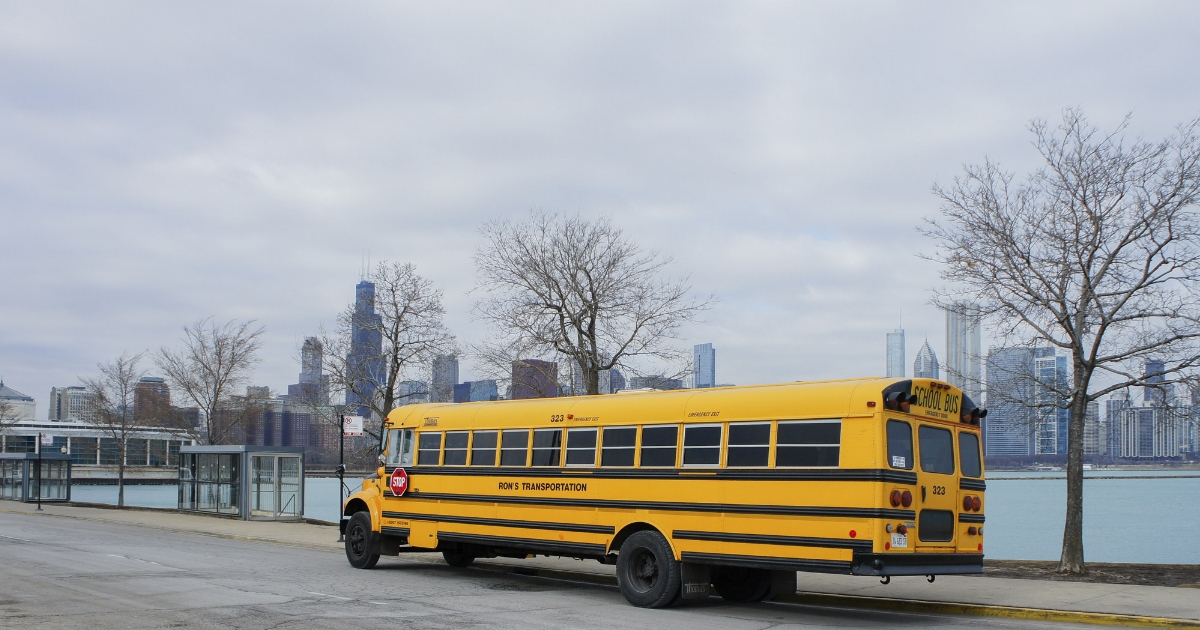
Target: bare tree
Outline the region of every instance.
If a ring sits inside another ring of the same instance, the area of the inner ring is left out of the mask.
[[[80,379],[94,405],[94,412],[86,416],[84,420],[109,436],[117,446],[118,497],[117,506],[124,506],[124,481],[129,440],[136,434],[151,425],[155,419],[153,414],[137,408],[135,392],[138,380],[146,373],[137,366],[143,358],[143,352],[132,356],[124,353],[113,361],[96,364],[100,375]]]
[[[4,433],[9,429],[18,423],[21,419],[16,407],[10,403],[4,400],[0,400],[0,434]]]
[[[254,320],[243,322],[230,321],[218,326],[210,317],[184,328],[183,347],[177,351],[163,347],[154,360],[176,390],[182,392],[206,417],[200,428],[184,422],[177,428],[205,444],[221,444],[237,436],[237,430],[248,416],[236,398],[238,390],[247,382],[258,357],[263,326],[256,327]]]
[[[365,450],[373,449],[378,442],[380,421],[395,407],[404,404],[421,392],[408,386],[408,381],[425,375],[434,356],[455,352],[455,339],[443,324],[442,292],[434,288],[432,282],[417,274],[413,264],[383,261],[378,264],[369,277],[374,292],[360,304],[352,304],[339,316],[336,332],[332,335],[322,334],[323,366],[329,373],[333,387],[346,393],[346,408],[360,408],[370,417],[364,431],[372,440],[363,440]]]
[[[1068,488],[1060,572],[1085,573],[1083,541],[1083,438],[1086,403],[1133,385],[1147,386],[1146,361],[1163,361],[1155,380],[1172,381],[1189,371],[1200,358],[1200,302],[1196,290],[1200,272],[1200,229],[1194,209],[1200,194],[1200,146],[1196,134],[1200,120],[1185,125],[1161,142],[1124,141],[1128,118],[1112,133],[1102,134],[1076,110],[1067,110],[1057,129],[1038,119],[1030,125],[1044,164],[1019,185],[993,162],[969,167],[950,187],[933,187],[942,204],[942,219],[928,221],[923,231],[937,242],[940,251],[932,258],[944,264],[942,277],[957,289],[937,296],[943,305],[965,296],[977,302],[1006,344],[1049,344],[1067,353],[1072,370],[1060,403],[1070,410],[1067,454]]]
[[[694,299],[686,278],[668,278],[663,275],[671,260],[637,246],[605,217],[593,221],[537,212],[524,222],[494,221],[481,227],[487,242],[476,254],[478,289],[486,295],[476,304],[476,314],[493,325],[499,335],[497,342],[483,348],[482,355],[513,348],[531,351],[538,356],[561,355],[578,366],[587,394],[599,394],[599,373],[638,358],[678,361],[682,353],[671,345],[682,325],[697,318],[716,298]]]

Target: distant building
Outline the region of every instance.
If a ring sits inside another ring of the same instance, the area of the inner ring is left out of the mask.
[[[1084,455],[1092,455],[1096,456],[1104,454],[1106,438],[1099,416],[1099,405],[1098,401],[1087,402],[1084,426],[1084,436],[1083,449]]]
[[[522,359],[512,362],[511,389],[511,399],[520,399],[552,397],[558,397],[558,363],[534,359]]]
[[[1032,453],[1032,442],[1034,382],[1034,353],[1032,348],[990,348],[987,359],[986,404],[988,411],[985,426],[985,454],[991,456],[1026,456]]]
[[[1174,385],[1166,382],[1165,373],[1165,364],[1163,360],[1152,359],[1146,361],[1143,378],[1147,386],[1143,387],[1143,399],[1145,404],[1168,404],[1174,402]]]
[[[906,359],[905,342],[905,333],[903,329],[898,329],[886,335],[887,342],[886,347],[886,377],[904,378],[905,374],[905,363]]]
[[[1131,397],[1127,391],[1118,391],[1109,396],[1105,403],[1105,427],[1106,441],[1104,454],[1110,457],[1121,457],[1122,448],[1121,431],[1123,410],[1132,407]]]
[[[306,337],[301,350],[301,370],[298,383],[289,385],[287,397],[295,402],[324,406],[329,404],[329,377],[323,374],[323,345],[317,337]]]
[[[694,388],[710,388],[716,385],[715,370],[715,350],[710,342],[702,344],[698,344],[694,346]]]
[[[640,389],[675,390],[683,388],[683,381],[680,379],[669,378],[662,375],[633,376],[630,380],[630,389]]]
[[[1181,454],[1184,420],[1192,411],[1186,407],[1171,407],[1152,403],[1141,406],[1122,409],[1120,417],[1121,445],[1121,457],[1129,459],[1145,459],[1178,458]]]
[[[486,379],[477,381],[469,381],[459,384],[454,385],[454,402],[458,403],[488,401],[494,401],[499,399],[497,381],[493,379]]]
[[[411,404],[430,402],[429,387],[426,383],[420,381],[408,380],[397,383],[396,392],[396,405],[401,406]]]
[[[51,391],[47,419],[53,421],[73,421],[90,422],[94,420],[95,412],[94,400],[83,386],[68,386],[66,387],[53,387]]]
[[[981,350],[980,309],[977,304],[959,303],[945,310],[946,320],[946,345],[945,378],[949,383],[958,387],[975,402],[981,401]]]
[[[625,378],[618,368],[614,368],[607,370],[601,370],[598,377],[599,383],[599,392],[602,394],[608,394],[615,393],[626,388],[626,382]]]
[[[457,356],[448,354],[435,357],[432,366],[432,378],[430,388],[431,402],[451,402],[455,401],[454,392],[455,385],[459,383],[459,362]]]
[[[382,355],[382,318],[375,310],[375,283],[363,279],[356,286],[356,296],[353,316],[351,322],[351,349],[347,359],[348,376],[353,382],[353,391],[347,391],[345,405],[356,415],[368,417],[372,414],[367,404],[373,398],[376,385],[384,381],[384,367]]]
[[[1035,395],[1036,418],[1034,440],[1035,454],[1067,454],[1067,449],[1070,412],[1068,408],[1065,393],[1069,388],[1071,376],[1066,356],[1059,356],[1054,347],[1039,347],[1034,349]]]
[[[170,413],[170,388],[163,378],[148,376],[139,379],[135,386],[134,399],[135,415],[140,418],[145,418],[155,415],[164,415]]]
[[[0,379],[0,401],[8,405],[10,409],[10,413],[19,421],[34,420],[36,416],[36,401],[31,397],[4,385],[3,381]]]
[[[922,378],[939,379],[939,364],[936,356],[926,340],[918,352],[914,364],[913,370],[915,378]]]

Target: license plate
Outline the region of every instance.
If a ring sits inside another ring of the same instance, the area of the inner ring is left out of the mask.
[[[908,548],[908,539],[906,534],[893,533],[891,543],[892,548]]]

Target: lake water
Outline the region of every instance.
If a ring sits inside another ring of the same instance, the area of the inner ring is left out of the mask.
[[[1084,536],[1087,561],[1200,564],[1200,472],[1140,471],[1115,471],[1099,470],[1086,472],[1084,487]],[[985,556],[996,559],[1055,560],[1059,559],[1065,516],[1066,481],[1064,473],[994,472],[987,481],[987,511]],[[309,477],[305,481],[305,517],[334,522],[338,519],[338,479]],[[174,508],[177,504],[177,489],[173,486],[127,486],[126,503],[130,505]],[[72,500],[105,503],[116,503],[116,486],[79,486],[72,487]],[[346,480],[351,491],[360,487],[361,479]]]

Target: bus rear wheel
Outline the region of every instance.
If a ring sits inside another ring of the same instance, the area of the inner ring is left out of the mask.
[[[625,540],[620,549],[616,571],[621,592],[630,603],[638,607],[657,608],[668,606],[675,600],[681,589],[681,578],[680,563],[675,560],[669,543],[658,531],[645,530],[634,533]]]
[[[739,567],[714,567],[712,582],[715,591],[725,600],[733,602],[752,602],[761,601],[769,594],[771,586],[771,574],[768,570]]]
[[[379,553],[372,554],[373,542],[373,536],[369,512],[356,512],[350,519],[347,525],[345,535],[345,550],[347,558],[352,567],[362,569],[371,569],[378,563]]]
[[[444,550],[442,553],[445,561],[448,565],[461,568],[466,567],[473,563],[476,558],[474,555],[458,550]]]

